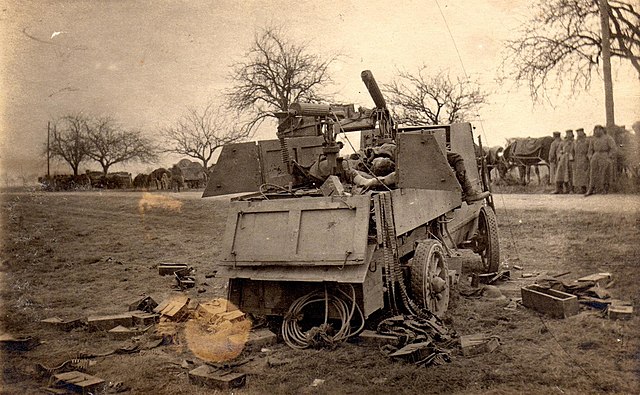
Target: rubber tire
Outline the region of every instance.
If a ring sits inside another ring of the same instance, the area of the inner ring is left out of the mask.
[[[450,296],[450,287],[448,275],[448,266],[445,255],[444,249],[439,241],[430,239],[419,242],[416,248],[411,264],[411,281],[410,286],[414,300],[419,306],[424,307],[440,318],[447,310]],[[429,278],[429,271],[432,266],[438,264],[433,261],[436,256],[439,256],[442,263],[443,269],[438,277],[440,277],[446,281],[446,286],[443,297],[442,302],[433,304],[425,296],[430,289],[426,289],[425,279]]]
[[[496,215],[492,208],[488,206],[485,206],[481,208],[478,220],[478,231],[481,235],[484,229],[486,236],[485,244],[486,246],[484,250],[479,253],[483,262],[483,267],[486,273],[494,273],[499,270],[500,262],[500,252],[498,232],[498,224]]]

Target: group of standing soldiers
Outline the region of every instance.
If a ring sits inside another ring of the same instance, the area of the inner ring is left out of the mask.
[[[556,189],[552,194],[571,193],[581,193],[587,196],[597,193],[608,193],[610,180],[613,176],[616,153],[616,144],[613,138],[607,134],[605,128],[600,125],[595,125],[592,137],[588,139],[583,128],[576,129],[577,137],[574,141],[573,130],[566,130],[564,140],[560,136],[560,132],[553,132],[554,140],[551,144],[549,156],[551,182],[555,182]]]

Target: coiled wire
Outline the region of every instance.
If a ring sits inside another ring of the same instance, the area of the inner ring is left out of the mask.
[[[325,284],[324,291],[320,290],[309,293],[293,302],[284,318],[282,326],[282,335],[285,342],[291,347],[297,349],[304,349],[318,345],[325,345],[332,346],[360,333],[364,328],[365,323],[364,316],[356,301],[355,289],[350,283],[351,296],[336,286],[337,293],[329,293]],[[305,332],[301,329],[300,322],[304,319],[303,309],[311,304],[324,302],[324,323]],[[330,302],[338,313],[341,324],[340,328],[333,334],[333,326],[328,323],[329,307]],[[350,323],[356,315],[360,323],[359,327],[354,331]]]

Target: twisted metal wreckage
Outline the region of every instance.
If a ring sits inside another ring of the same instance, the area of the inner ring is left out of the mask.
[[[278,139],[226,145],[202,197],[242,192],[254,192],[234,199],[230,203],[218,275],[229,279],[228,299],[245,313],[282,317],[282,337],[293,348],[303,348],[342,341],[358,334],[369,324],[378,323],[378,333],[401,335],[402,345],[420,343],[431,351],[414,362],[428,364],[447,359],[443,346],[456,335],[443,325],[440,318],[447,309],[454,274],[448,270],[447,259],[459,248],[468,248],[479,254],[487,272],[497,271],[500,260],[496,217],[488,188],[486,163],[476,156],[471,125],[467,123],[402,127],[393,122],[383,96],[371,72],[363,71],[361,76],[376,105],[374,109],[354,109],[354,105],[333,105],[294,103],[288,112],[279,114]],[[355,152],[347,156],[339,156],[343,144],[336,139],[340,134]],[[346,133],[360,131],[360,146],[357,151]]]

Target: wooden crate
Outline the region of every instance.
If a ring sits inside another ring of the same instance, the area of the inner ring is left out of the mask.
[[[551,289],[547,289],[535,284],[521,288],[522,302],[524,306],[535,310],[555,318],[564,318],[575,315],[579,312],[579,304],[576,296],[563,292]]]

